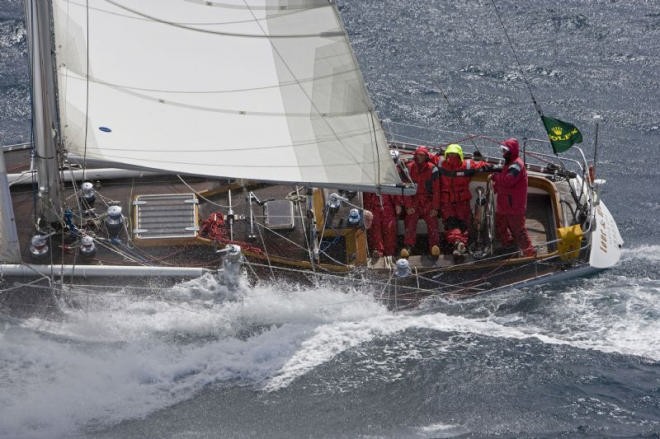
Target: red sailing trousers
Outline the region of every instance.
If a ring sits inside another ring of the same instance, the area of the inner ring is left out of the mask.
[[[389,256],[394,256],[396,249],[396,217],[394,213],[381,208],[377,208],[372,211],[373,215],[373,223],[367,232],[368,238],[369,248],[378,252],[382,255]]]
[[[414,214],[406,214],[405,219],[405,226],[404,245],[411,247],[415,246],[416,239],[417,223],[419,218],[422,218],[425,222],[427,226],[428,236],[428,244],[429,250],[435,245],[439,244],[438,220],[436,216],[432,216],[430,212],[433,208],[431,203],[424,204],[420,203],[417,203]]]
[[[496,213],[496,231],[498,239],[503,247],[510,247],[515,243],[520,249],[524,256],[536,256],[536,250],[532,245],[525,224],[525,214],[506,214]]]

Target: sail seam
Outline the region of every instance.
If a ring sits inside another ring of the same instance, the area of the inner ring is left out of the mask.
[[[294,38],[318,38],[343,37],[343,33],[338,31],[334,32],[327,32],[304,34],[287,34],[271,35],[267,33],[263,34],[251,34],[227,32],[205,29],[196,28],[155,17],[121,5],[114,1],[110,0],[105,1],[120,9],[122,9],[149,20],[155,22],[191,31],[226,36],[245,38],[279,38],[287,39]],[[252,12],[251,6],[246,5],[246,8]],[[259,21],[255,16],[254,21]],[[263,26],[259,27],[263,30]]]
[[[221,90],[206,90],[202,91],[184,90],[172,90],[138,87],[119,84],[87,76],[88,80],[94,83],[110,87],[124,89],[147,92],[155,92],[171,94],[215,94],[238,93],[253,91],[278,89],[282,87],[292,86],[296,86],[302,83],[311,83],[320,79],[331,79],[357,72],[357,69],[350,69],[331,74],[321,75],[317,77],[288,81],[276,84],[257,87]],[[86,80],[80,77],[79,80]]]

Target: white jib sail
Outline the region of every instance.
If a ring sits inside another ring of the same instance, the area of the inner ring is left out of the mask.
[[[70,152],[91,160],[198,175],[360,187],[396,185],[400,180],[391,161],[382,128],[375,117],[361,75],[335,7],[326,0],[88,0],[53,0],[61,124],[65,147]]]

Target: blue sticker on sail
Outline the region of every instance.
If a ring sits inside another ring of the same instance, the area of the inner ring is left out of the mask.
[[[103,126],[99,127],[99,129],[100,131],[108,133],[112,131],[110,128]]]

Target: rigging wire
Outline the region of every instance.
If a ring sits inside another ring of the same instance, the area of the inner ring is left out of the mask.
[[[89,0],[86,0],[85,14],[86,26],[85,33],[86,31],[86,48],[85,46],[86,54],[85,67],[86,71],[85,84],[86,89],[85,98],[85,115],[84,140],[83,163],[83,172],[82,178],[85,179],[86,171],[86,160],[88,147],[89,133],[89,107],[90,103],[89,99],[90,91],[90,34],[89,36],[90,27]]]
[[[500,25],[504,33],[517,65],[519,73],[528,89],[532,101],[535,109],[540,118],[542,123],[545,125],[544,116],[540,107],[535,98],[531,85],[524,74],[522,70],[521,64],[512,42],[504,25],[500,14],[494,0],[490,0],[494,8]],[[572,185],[569,184],[570,193],[578,205],[579,201],[580,196],[577,195]],[[582,210],[587,211],[589,206],[583,205]],[[556,151],[555,153],[556,157],[558,154]]]
[[[504,34],[510,49],[514,57],[519,73],[528,89],[529,93],[535,109],[540,117],[543,117],[543,114],[541,110],[540,106],[537,102],[533,93],[532,87],[522,70],[521,63],[518,56],[511,39],[505,27],[500,13],[495,2],[495,0],[491,0],[496,16]]]
[[[322,116],[325,114],[318,108],[317,104],[309,93],[299,81],[292,68],[283,55],[269,37],[269,42],[273,51],[282,62],[290,76],[298,83],[301,93],[305,96],[317,115]],[[321,117],[321,119],[336,139],[344,148],[345,152],[351,156],[357,164],[361,162],[359,157],[354,156],[352,149],[347,146],[338,134],[333,126],[326,117]],[[358,64],[354,56],[351,51],[350,46],[347,40],[346,34],[341,25],[341,20],[333,3],[326,6],[333,8],[333,13],[341,31],[331,33],[332,35],[342,37],[347,46],[352,58],[353,63]],[[256,24],[263,33],[265,37],[269,36],[267,32],[255,14],[253,9],[246,0],[242,0],[247,9],[253,17]],[[367,101],[362,100],[362,104],[366,107],[371,115],[373,124],[373,107],[368,100],[368,95],[363,93]],[[380,172],[380,162],[376,162],[379,170]],[[375,131],[372,131],[374,136],[376,135]],[[378,149],[378,143],[374,146]],[[359,83],[364,84],[364,80]]]

